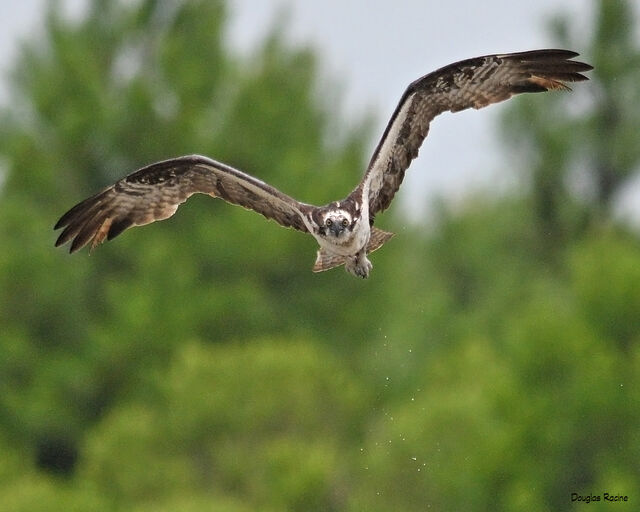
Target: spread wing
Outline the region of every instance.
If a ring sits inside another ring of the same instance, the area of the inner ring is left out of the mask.
[[[591,70],[591,65],[571,60],[577,53],[565,50],[537,50],[526,52],[485,56],[461,61],[444,67],[413,82],[404,93],[375,150],[363,179],[354,194],[368,185],[371,216],[384,210],[389,206],[404,177],[405,171],[415,157],[428,132],[430,121],[444,111],[457,112],[471,107],[478,109],[507,99],[516,94],[528,92],[541,92],[553,89],[570,89],[563,83],[587,80],[580,72]]]
[[[60,218],[53,229],[64,228],[55,245],[59,246],[73,240],[69,252],[74,253],[90,242],[92,249],[106,239],[110,240],[132,226],[143,225],[172,216],[180,204],[195,193],[204,193],[253,210],[286,227],[292,227],[301,231],[307,231],[302,212],[311,207],[297,201],[265,183],[236,169],[202,156],[194,155],[162,161],[140,169],[121,179],[111,186],[76,205]]]

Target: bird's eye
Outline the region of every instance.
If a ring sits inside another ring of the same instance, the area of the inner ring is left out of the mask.
[[[332,219],[327,219],[326,222],[326,226],[330,227],[333,223]]]
[[[346,228],[349,224],[348,220],[347,219],[343,219],[342,222],[342,226]]]

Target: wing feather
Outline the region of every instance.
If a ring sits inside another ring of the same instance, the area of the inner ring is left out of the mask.
[[[570,59],[579,55],[572,51],[552,49],[478,57],[448,65],[413,82],[404,93],[374,152],[364,177],[354,194],[368,190],[371,216],[388,208],[401,184],[406,171],[427,135],[431,120],[444,111],[458,112],[472,107],[478,109],[507,99],[516,94],[530,92],[541,92],[554,89],[570,89],[564,82],[576,82],[588,79],[580,73],[592,69],[590,65]]]
[[[192,155],[155,163],[140,169],[125,177],[93,196],[79,203],[63,215],[53,229],[64,228],[56,242],[56,247],[71,241],[70,252],[75,252],[91,242],[92,249],[105,240],[111,240],[130,227],[165,219],[173,215],[179,206],[195,193],[204,193],[257,212],[283,226],[307,232],[302,213],[311,206],[299,202],[260,180],[224,164],[199,155]]]

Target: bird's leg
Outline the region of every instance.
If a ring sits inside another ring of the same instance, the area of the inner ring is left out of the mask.
[[[345,269],[350,273],[356,276],[363,278],[367,278],[373,266],[367,257],[365,247],[354,256],[347,258],[345,264]]]

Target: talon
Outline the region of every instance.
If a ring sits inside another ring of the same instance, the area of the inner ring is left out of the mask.
[[[364,253],[362,254],[347,260],[345,264],[345,269],[350,273],[356,276],[360,277],[364,279],[368,278],[369,273],[373,266]]]

